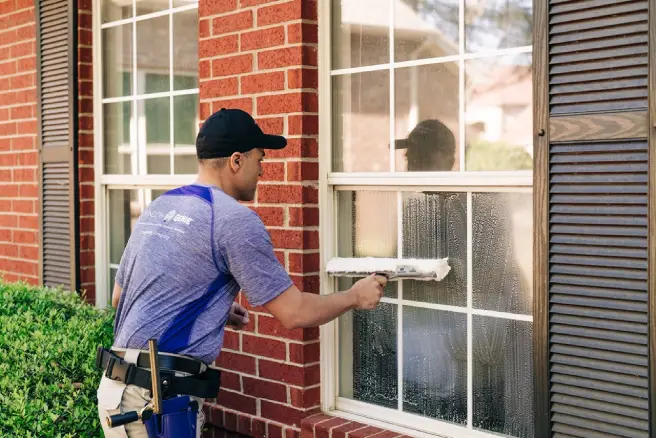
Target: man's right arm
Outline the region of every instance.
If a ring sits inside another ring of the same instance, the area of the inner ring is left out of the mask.
[[[386,281],[385,277],[371,275],[355,283],[352,288],[346,291],[325,295],[320,295],[301,292],[296,286],[292,286],[284,292],[263,306],[271,314],[282,323],[285,328],[292,329],[319,326],[336,318],[348,311],[355,309],[370,310],[375,308],[381,299]]]

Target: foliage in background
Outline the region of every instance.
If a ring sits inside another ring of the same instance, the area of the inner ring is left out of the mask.
[[[466,156],[465,160],[468,171],[508,171],[531,170],[533,167],[533,158],[522,148],[506,144],[502,142],[491,142],[480,140],[468,145],[466,152]]]
[[[95,353],[98,345],[111,346],[114,310],[100,310],[84,303],[78,295],[70,292],[30,286],[22,283],[9,284],[0,282],[0,437],[103,437],[97,413],[97,402],[96,391],[102,372],[95,367]]]

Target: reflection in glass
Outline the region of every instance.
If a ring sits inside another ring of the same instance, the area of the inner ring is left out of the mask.
[[[170,84],[168,77],[170,69],[169,58],[169,32],[170,32],[168,16],[159,17],[138,21],[136,25],[137,39],[137,86],[138,94],[161,92],[165,92],[170,90]],[[147,85],[145,78],[146,74],[165,75],[166,79],[156,83]]]
[[[127,243],[135,223],[142,211],[138,196],[137,195],[137,190],[110,190],[108,196],[108,206],[107,213],[109,216],[109,230],[108,235],[112,237],[108,239],[110,254],[109,260],[111,264],[119,264],[125,247]]]
[[[389,98],[389,71],[376,71],[347,75],[334,76],[332,91],[333,121],[333,172],[386,172],[390,171]]]
[[[532,322],[517,321],[474,315],[473,320],[473,416],[473,427],[520,438],[534,438],[533,416],[533,379]]]
[[[532,220],[532,193],[474,193],[472,204],[472,216],[473,272],[473,307],[480,309],[512,313],[532,314],[532,271],[533,267],[532,238],[533,225]]]
[[[116,97],[127,96],[132,93],[132,87],[133,55],[132,24],[128,24],[107,28],[102,30],[103,82],[103,97]]]
[[[459,29],[458,25],[459,13],[459,0],[432,0],[428,1],[412,0],[395,0],[394,21],[395,57],[396,62],[456,55],[459,49]]]
[[[199,125],[199,113],[198,94],[177,96],[173,97],[174,107],[174,174],[195,174],[197,171],[197,164],[195,144],[196,137]]]
[[[532,124],[532,54],[526,54],[499,56],[465,61],[466,81],[466,93],[467,99],[465,105],[466,141],[466,171],[496,171],[531,170],[533,165]]]
[[[389,1],[378,1],[373,8],[371,4],[360,0],[335,0],[331,2],[332,40],[332,69],[348,68],[387,63],[389,62],[389,25],[390,20]]]
[[[399,68],[395,70],[395,132],[397,139],[395,146],[396,150],[395,162],[397,171],[443,171],[458,170],[459,162],[458,131],[459,121],[458,64],[453,62],[430,65]]]
[[[131,1],[127,2],[122,0],[105,0],[101,2],[102,7],[101,12],[101,19],[102,23],[107,23],[124,19],[131,18],[133,10]]]
[[[467,315],[463,313],[448,312],[414,307],[403,306],[403,359],[404,397],[403,410],[409,412],[461,424],[467,423]]]
[[[408,280],[404,281],[403,296],[405,300],[419,301],[457,306],[465,306],[467,302],[467,202],[465,193],[453,193],[426,192],[404,194],[403,203],[403,258],[449,258],[448,262],[451,270],[441,282]]]
[[[171,150],[170,135],[170,97],[160,98],[141,100],[137,102],[138,108],[145,113],[146,142],[144,151],[147,156],[147,174],[166,174],[170,173]]]
[[[136,0],[136,10],[137,16],[144,15],[169,9],[169,0]]]
[[[198,23],[198,9],[192,9],[186,11],[178,12],[173,14],[173,62],[174,90],[198,88],[198,37],[197,33]],[[184,77],[188,80],[175,80],[179,77]]]
[[[339,327],[340,339],[340,396],[395,409],[398,405],[397,346],[397,309],[396,305],[381,302],[375,310],[369,311],[355,311],[347,313],[340,317]]]
[[[104,167],[105,173],[112,174],[130,174],[137,169],[136,139],[132,140],[135,136],[134,132],[136,127],[132,119],[132,110],[133,106],[132,102],[120,102],[116,103],[103,104],[103,137]]]
[[[528,46],[532,44],[532,0],[465,0],[465,43],[467,52],[487,51],[501,49]]]

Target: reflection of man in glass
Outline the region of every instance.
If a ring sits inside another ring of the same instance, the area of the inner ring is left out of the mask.
[[[403,306],[403,347],[404,410],[465,425],[467,418],[467,315],[463,313]],[[473,370],[474,426],[520,437],[532,436],[532,405],[530,352],[522,349],[521,345],[530,345],[530,334],[514,329],[512,321],[473,315]],[[403,299],[407,300],[462,307],[467,307],[467,193],[425,192],[404,194],[402,225],[404,258],[448,258],[452,270],[442,282],[403,281]],[[506,212],[504,195],[484,194],[474,197],[476,216],[472,221],[473,239],[477,246],[472,255],[474,307],[491,310],[526,312],[526,304],[518,302],[517,291],[525,291],[529,286],[515,286],[524,280],[513,262],[511,226],[498,212]],[[455,163],[456,143],[453,133],[439,120],[424,120],[418,124],[406,138],[396,142],[396,149],[405,149],[408,171],[450,171]],[[355,398],[387,405],[379,395],[375,397],[367,377],[375,370],[363,369],[374,365],[369,355],[387,358],[396,357],[395,313],[378,316],[379,322],[372,325],[374,315],[363,315],[355,317],[356,331],[361,344],[369,327],[378,326],[385,334],[373,332],[371,342],[366,342],[354,351],[356,366],[362,376],[355,379]],[[370,351],[374,347],[385,350],[377,354]],[[384,380],[396,377],[389,374]]]

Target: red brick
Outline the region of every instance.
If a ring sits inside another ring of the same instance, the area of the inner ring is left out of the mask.
[[[290,395],[291,405],[295,407],[305,409],[315,407],[320,405],[320,386],[316,386],[312,388],[304,388],[302,389],[298,388],[290,387]]]
[[[284,405],[263,400],[261,402],[261,416],[275,421],[277,422],[295,426],[300,426],[302,420],[305,416],[305,411],[297,409]]]
[[[13,235],[14,241],[18,243],[25,244],[37,244],[37,235],[36,231],[14,230]]]
[[[265,226],[282,226],[284,221],[284,212],[283,208],[279,207],[253,207],[252,209],[259,215]]]
[[[252,113],[253,100],[250,98],[235,98],[231,99],[216,100],[212,102],[212,113],[218,111],[222,108],[234,108],[241,109],[249,113]],[[204,98],[206,96],[200,95]]]
[[[10,81],[11,83],[11,87],[13,90],[32,87],[35,85],[35,75],[31,73],[12,77]]]
[[[261,180],[266,181],[285,181],[285,163],[279,162],[262,162],[263,172]]]
[[[296,429],[286,428],[285,431],[285,438],[300,438],[300,431]]]
[[[17,165],[18,163],[18,155],[6,154],[1,154],[0,157],[0,167],[12,167]],[[284,173],[284,168],[283,170],[283,175]]]
[[[35,213],[34,208],[34,202],[30,200],[14,200],[12,206],[13,212],[18,213]]]
[[[0,214],[0,228],[16,228],[18,225],[18,217],[13,214]],[[10,209],[11,200],[6,200],[0,200],[0,212],[7,213]]]
[[[252,336],[244,334],[242,338],[242,351],[248,353],[269,358],[282,360],[286,359],[286,346],[284,342],[278,340],[263,338],[256,336]]]
[[[258,201],[261,203],[271,203],[302,204],[314,204],[318,203],[318,192],[315,187],[296,185],[261,184],[258,189]]]
[[[301,253],[297,253],[289,252],[289,271],[293,273],[301,273],[316,272],[320,271],[320,253],[313,253],[307,254]]]
[[[201,60],[199,63],[199,76],[201,80],[211,78],[211,61],[207,60]]]
[[[307,367],[275,362],[262,359],[259,362],[259,375],[263,378],[297,386],[305,386],[319,384],[319,365],[312,365]]]
[[[0,229],[0,242],[13,242],[12,237],[12,231],[10,230],[4,229]]]
[[[11,146],[12,150],[18,150],[35,149],[35,139],[32,135],[28,137],[20,137],[11,139]]]
[[[298,68],[296,69],[289,69],[287,73],[288,77],[288,88],[291,89],[318,89],[318,69]]]
[[[18,221],[18,227],[24,229],[35,230],[35,231],[39,229],[39,218],[36,216],[19,216]]]
[[[318,294],[320,293],[320,279],[318,275],[290,275],[291,278],[299,289],[304,292]]]
[[[252,11],[249,10],[215,18],[212,21],[213,34],[216,35],[248,29],[253,26],[253,15]],[[204,17],[204,14],[200,15]]]
[[[6,123],[0,124],[0,136],[16,135],[17,131],[17,123],[15,122],[9,122],[11,123]]]
[[[237,391],[241,391],[241,385],[240,378],[239,374],[233,373],[228,371],[222,370],[221,373],[221,387],[227,389]]]
[[[18,258],[19,250],[19,246],[15,244],[1,243],[0,244],[0,257]]]
[[[255,6],[264,4],[276,1],[279,1],[277,0],[240,0],[240,7],[244,8],[247,7]]]
[[[244,390],[244,394],[246,394],[258,398],[282,402],[287,402],[287,394],[286,385],[254,378],[245,377],[243,378]]]
[[[1,63],[0,64],[0,76],[2,76],[14,74],[17,72],[17,62],[13,60],[10,61]]]
[[[224,412],[222,408],[216,405],[211,405],[209,408],[209,415],[206,417],[207,421],[213,425],[221,427],[224,423]]]
[[[314,426],[314,437],[319,438],[330,438],[330,433],[331,429],[348,424],[349,420],[341,418],[335,417],[331,417],[331,419],[326,420],[319,423]]]
[[[253,418],[251,424],[251,435],[255,438],[265,438],[266,436],[266,423],[260,419],[256,418]]]
[[[240,345],[239,334],[233,331],[229,330],[225,330],[224,335],[223,348],[227,348],[227,349],[239,351],[240,349]]]
[[[284,90],[285,86],[285,79],[284,72],[280,71],[281,72],[275,72],[250,75],[241,77],[241,94],[249,94]]]
[[[274,250],[274,253],[276,257],[281,264],[281,265],[286,266],[285,253],[284,251]]]
[[[39,259],[39,248],[36,246],[20,246],[19,257],[26,260],[38,261]]]
[[[0,182],[11,182],[12,180],[12,174],[11,169],[0,169]],[[3,190],[4,192],[4,187]]]
[[[38,153],[36,152],[23,152],[25,153],[17,154],[18,161],[18,165],[21,166],[37,166],[38,164]]]
[[[235,353],[224,351],[222,351],[219,355],[216,361],[217,366],[231,370],[238,370],[241,372],[255,375],[256,368],[255,358]]]
[[[267,438],[282,438],[283,436],[283,427],[276,424],[268,423],[267,426]]]
[[[264,315],[258,315],[257,328],[257,332],[261,334],[286,339],[298,341],[308,341],[317,338],[319,331],[317,327],[289,330],[284,328],[278,320],[272,317]]]
[[[318,101],[316,93],[309,93],[302,92],[298,93],[293,93],[262,96],[257,98],[257,115],[282,114],[304,112],[317,112],[318,108]]]
[[[310,181],[314,182],[318,180],[319,176],[319,162],[307,162],[289,161],[286,163],[287,167],[287,181],[293,182]]]
[[[199,38],[206,38],[210,36],[211,36],[210,19],[200,19],[198,24],[199,28]]]
[[[238,35],[228,35],[230,36],[208,39],[199,41],[199,58],[208,58],[231,53],[234,53],[238,51],[239,43],[239,39]]]
[[[94,151],[92,150],[86,150],[80,149],[78,152],[78,157],[80,166],[81,165],[86,165],[93,166],[94,162]],[[81,140],[80,143],[82,143]]]
[[[290,115],[289,120],[288,135],[317,135],[319,132],[319,121],[317,115],[308,115],[305,114],[301,115]]]
[[[238,423],[238,421],[237,414],[232,412],[226,411],[224,413],[224,428],[230,431],[236,431]]]
[[[363,428],[350,432],[346,435],[350,438],[364,438],[383,432],[383,429],[377,428],[372,426],[368,426],[370,427]]]
[[[331,434],[332,438],[346,438],[346,434],[353,431],[367,427],[366,425],[354,422],[351,422],[341,426],[331,429]]]
[[[2,266],[5,271],[12,272],[16,274],[30,276],[37,276],[38,264],[37,262],[24,261],[20,260],[16,260],[4,259],[0,258],[0,266]],[[0,232],[0,240],[2,240],[2,236]]]
[[[241,74],[251,72],[253,69],[253,59],[251,54],[236,55],[238,56],[226,57],[212,60],[212,73],[214,77],[227,76]]]
[[[271,229],[270,232],[272,243],[276,249],[318,249],[318,232],[314,230],[289,230]]]
[[[295,0],[258,9],[257,22],[257,26],[262,26],[285,22],[302,19],[313,20],[317,20],[317,5],[315,1],[311,0]]]
[[[16,125],[18,134],[36,134],[37,132],[37,122],[35,121],[19,121]]]
[[[264,132],[268,134],[282,135],[284,131],[284,117],[267,117],[265,118],[257,118],[256,121],[262,130]],[[267,151],[268,154],[271,151]]]
[[[11,58],[17,58],[24,57],[35,54],[35,41],[29,41],[27,42],[20,43],[11,47]]]
[[[243,415],[240,415],[238,419],[238,431],[241,435],[242,434],[249,436],[253,436],[251,435],[252,427],[252,417],[247,416]]]
[[[283,26],[279,26],[277,27],[257,30],[241,34],[240,47],[240,51],[247,51],[260,49],[283,45],[285,42],[285,30]]]
[[[301,43],[310,44],[318,44],[318,25],[313,23],[292,23],[287,26],[288,38],[288,43],[291,44]]]
[[[39,190],[37,185],[35,184],[22,184],[18,186],[19,194],[18,196],[22,197],[26,197],[35,198],[39,195]]]
[[[201,82],[200,87],[200,91],[204,97],[224,97],[238,95],[238,79],[233,77],[234,78],[228,78],[209,81]]]
[[[27,168],[17,168],[13,170],[13,182],[32,182],[36,181],[36,170]]]
[[[295,47],[278,48],[260,52],[258,55],[258,69],[272,69],[293,66],[317,66],[317,48],[308,46],[293,46]]]
[[[203,0],[199,2],[199,16],[203,17],[213,15],[219,14],[231,11],[237,9],[237,0]]]
[[[256,415],[256,399],[233,391],[227,391],[224,389],[219,390],[219,396],[217,399],[218,404],[237,411],[247,413],[252,415]]]
[[[17,71],[19,72],[34,71],[36,70],[36,58],[34,57],[29,57],[31,58],[21,59],[17,61]]]

